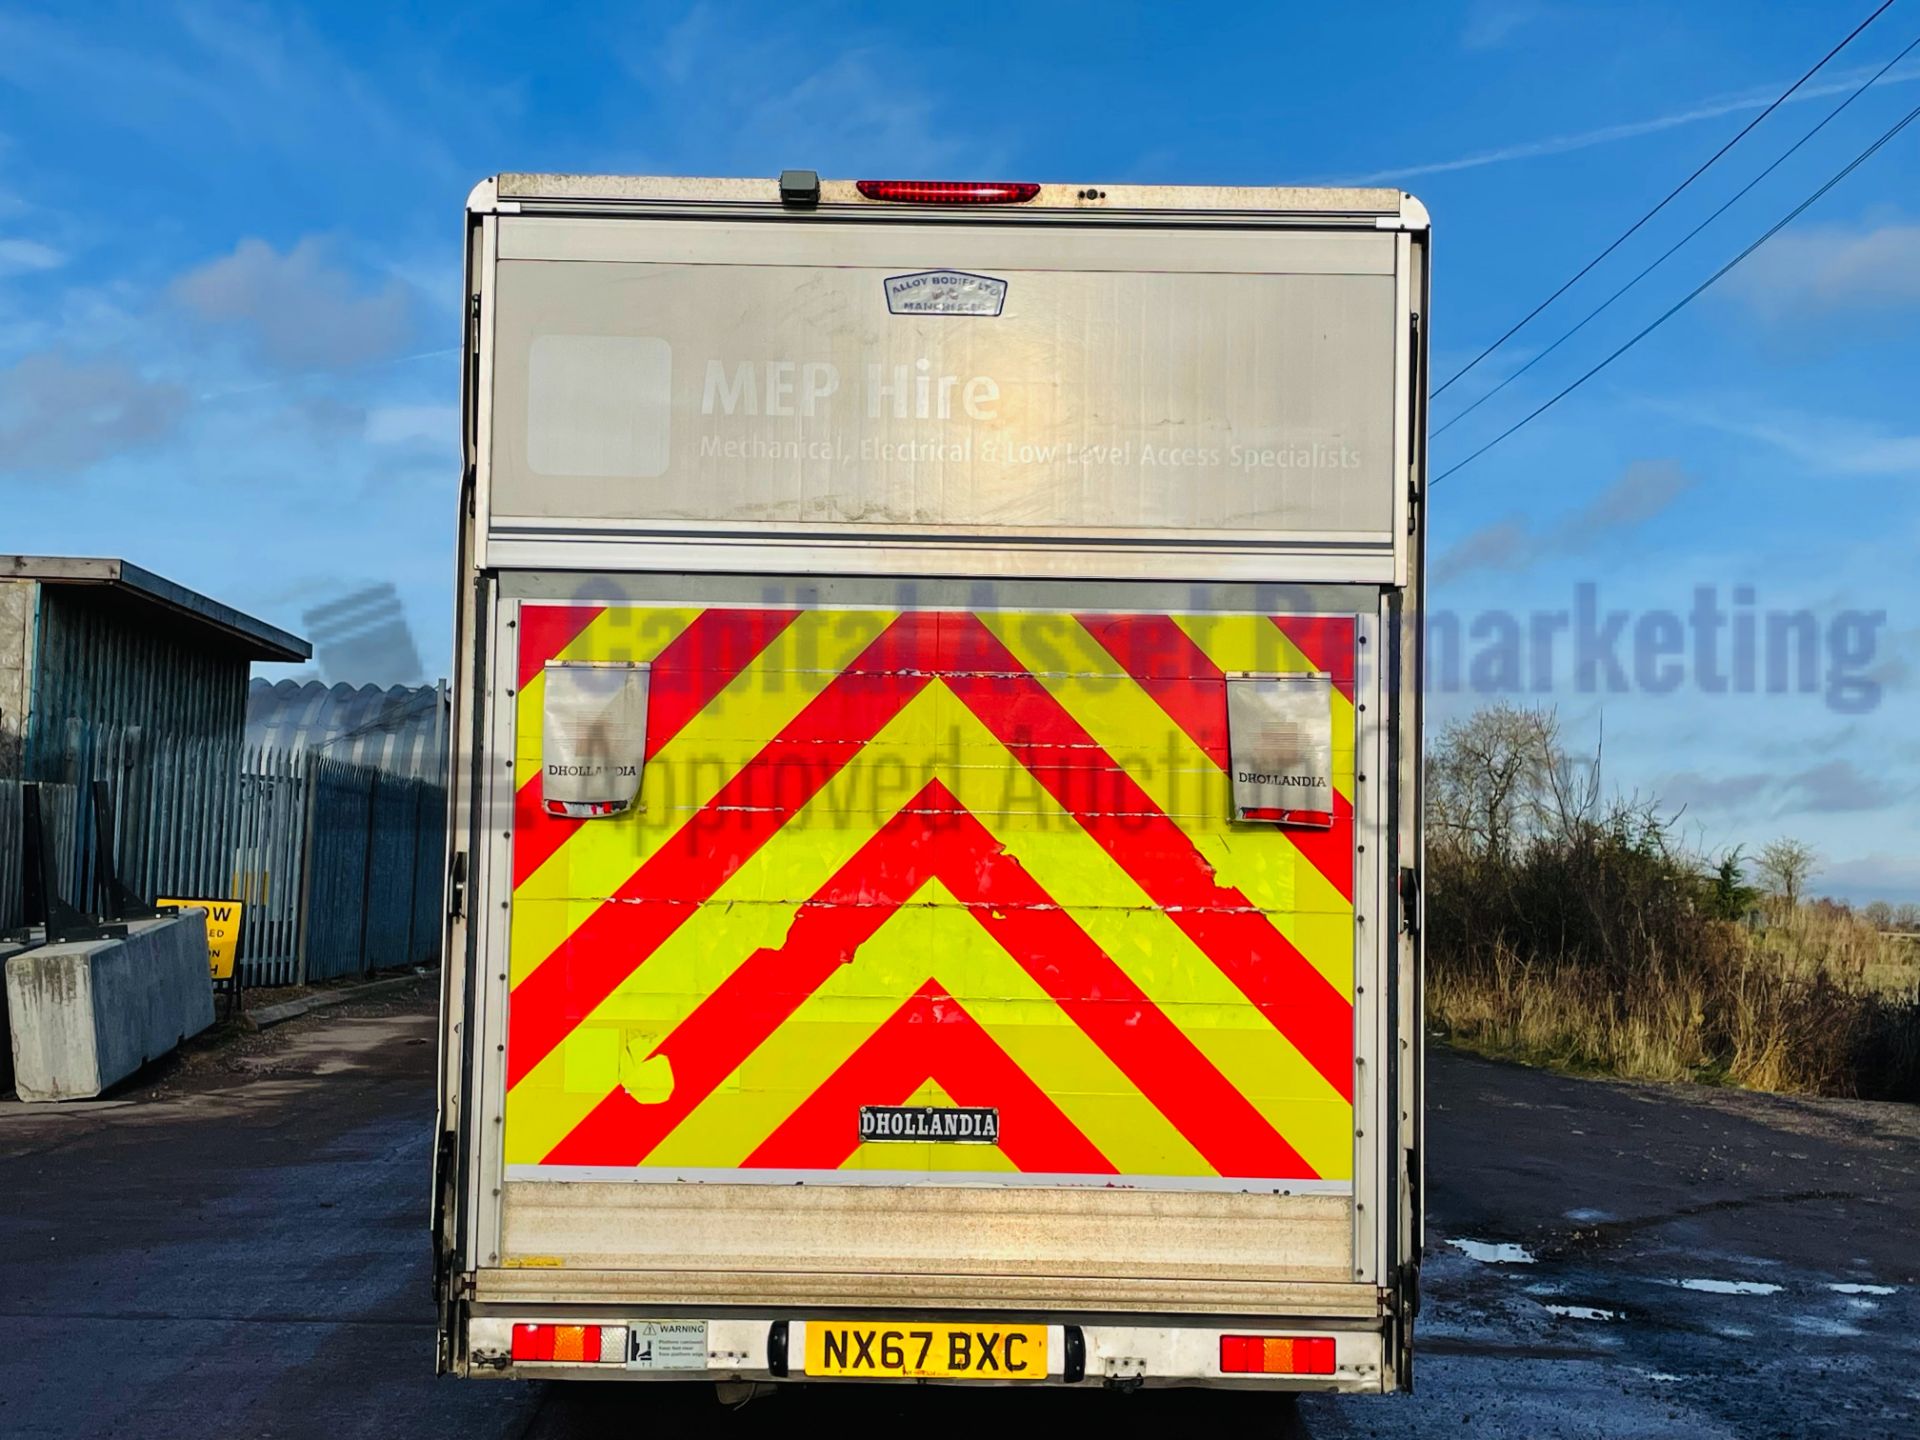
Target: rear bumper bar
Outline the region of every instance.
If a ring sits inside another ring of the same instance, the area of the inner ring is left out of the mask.
[[[1391,1387],[1381,1329],[1333,1326],[1324,1320],[1244,1322],[1225,1318],[1217,1324],[1056,1323],[1048,1326],[1048,1370],[1044,1382],[998,1382],[1125,1387],[1194,1387],[1375,1393]],[[616,1361],[592,1363],[513,1360],[513,1328],[516,1323],[632,1328],[659,1317],[547,1311],[523,1316],[473,1316],[468,1320],[465,1374],[477,1377],[688,1381],[849,1383],[805,1373],[806,1319],[672,1317],[676,1325],[693,1321],[705,1326],[706,1356],[702,1365],[690,1354],[676,1358],[671,1369]],[[1221,1335],[1330,1335],[1336,1344],[1334,1373],[1318,1375],[1225,1374],[1220,1367]],[[932,1383],[983,1384],[992,1380],[958,1380]]]

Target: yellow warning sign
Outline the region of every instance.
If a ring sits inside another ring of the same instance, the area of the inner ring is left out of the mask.
[[[207,936],[211,977],[217,981],[231,979],[239,945],[244,906],[240,901],[207,899],[162,899],[156,901],[158,906],[194,907],[207,910]]]

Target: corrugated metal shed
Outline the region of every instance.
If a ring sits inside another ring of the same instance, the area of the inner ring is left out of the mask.
[[[286,752],[309,751],[328,758],[374,767],[386,773],[440,781],[446,764],[446,685],[385,688],[287,680],[272,682],[257,678],[252,682],[247,703],[247,745]]]
[[[78,732],[103,727],[137,727],[150,737],[217,741],[237,755],[242,735],[248,669],[253,660],[300,661],[312,653],[308,642],[120,559],[0,555],[0,586],[9,596],[0,630],[0,730],[10,731],[17,746],[10,768],[32,780],[68,781]]]
[[[69,901],[87,907],[96,893],[93,810],[86,789],[94,780],[107,780],[116,812],[115,857],[118,876],[149,900],[158,894],[224,894],[230,878],[249,668],[254,661],[296,661],[311,656],[307,641],[119,559],[0,555],[0,778],[72,787],[79,799],[74,823],[63,839],[79,864]]]

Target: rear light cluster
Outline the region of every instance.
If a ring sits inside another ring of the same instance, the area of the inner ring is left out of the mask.
[[[512,1331],[511,1357],[514,1362],[537,1362],[607,1364],[625,1363],[628,1333],[626,1326],[515,1324]]]
[[[1042,188],[1036,183],[879,180],[856,181],[857,192],[866,199],[922,204],[974,205],[1020,203],[1033,200]]]
[[[618,807],[611,802],[584,802],[546,801],[545,808],[548,814],[565,818],[577,818],[583,816],[604,816],[618,813]]]
[[[1268,1374],[1333,1375],[1336,1369],[1335,1340],[1331,1337],[1225,1336],[1220,1340],[1220,1370],[1227,1374]]]

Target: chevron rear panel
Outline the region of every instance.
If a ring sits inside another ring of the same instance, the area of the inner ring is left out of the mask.
[[[711,1179],[1344,1188],[1353,1157],[1354,626],[1350,617],[526,606],[520,607],[505,1156],[516,1179],[604,1170],[637,1179]],[[652,668],[646,766],[637,810],[612,820],[553,820],[539,808],[542,664],[551,658],[646,660]],[[1333,675],[1335,826],[1319,832],[1230,823],[1224,674],[1300,670]],[[1000,1144],[861,1143],[859,1108],[919,1104],[997,1109]]]

